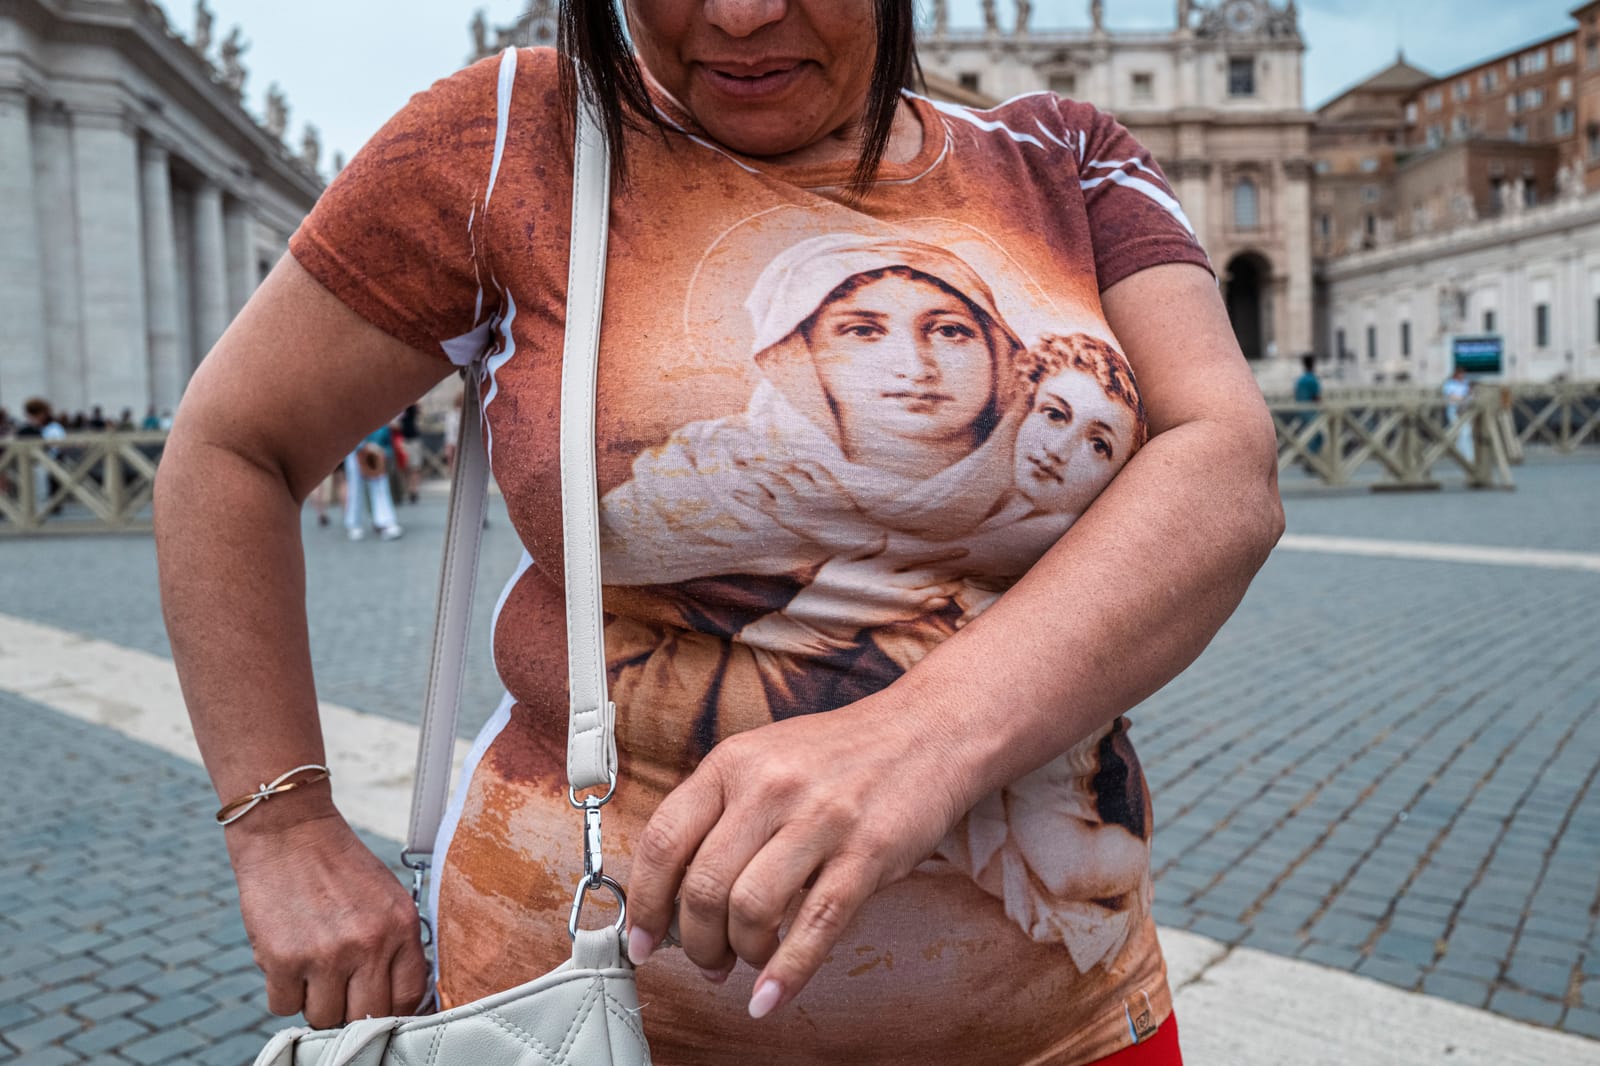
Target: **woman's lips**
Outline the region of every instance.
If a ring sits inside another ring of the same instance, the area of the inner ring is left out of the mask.
[[[909,412],[915,414],[929,414],[934,412],[941,406],[952,401],[954,396],[935,391],[894,391],[881,394],[884,398],[897,401]]]
[[[699,68],[703,78],[714,90],[745,101],[780,94],[796,82],[803,73],[804,63],[796,62],[788,65],[755,73],[749,73],[733,68],[703,66]]]

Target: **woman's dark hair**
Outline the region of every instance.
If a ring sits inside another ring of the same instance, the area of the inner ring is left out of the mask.
[[[626,126],[667,130],[651,103],[644,79],[627,40],[615,0],[560,0],[559,50],[569,62],[562,64],[562,88],[566,115],[576,115],[578,83],[570,61],[576,58],[585,88],[598,105],[600,123],[605,133],[619,179],[626,179],[624,139]],[[864,124],[865,133],[861,155],[851,182],[851,196],[864,195],[888,146],[901,89],[910,88],[919,70],[915,55],[914,0],[874,0],[877,47]]]

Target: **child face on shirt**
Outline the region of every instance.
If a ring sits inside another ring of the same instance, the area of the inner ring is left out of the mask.
[[[1107,394],[1091,373],[1065,367],[1040,381],[1017,437],[1014,470],[1016,486],[1041,512],[1081,514],[1106,486],[1134,449],[1138,420],[1128,405]]]

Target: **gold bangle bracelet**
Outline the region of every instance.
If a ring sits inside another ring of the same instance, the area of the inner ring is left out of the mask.
[[[256,791],[232,800],[217,811],[215,819],[219,825],[226,826],[242,818],[261,803],[275,796],[284,794],[331,778],[331,772],[328,767],[316,763],[293,768],[269,783],[260,785]],[[305,777],[297,777],[303,774],[310,774]]]

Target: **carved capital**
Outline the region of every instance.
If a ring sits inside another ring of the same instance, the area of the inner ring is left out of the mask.
[[[1295,158],[1282,161],[1282,169],[1286,177],[1292,180],[1310,180],[1314,173],[1314,162],[1307,158]]]
[[[1194,178],[1205,179],[1209,178],[1214,168],[1213,163],[1209,160],[1197,158],[1174,160],[1164,164],[1163,168],[1169,177],[1176,181],[1181,181]]]

